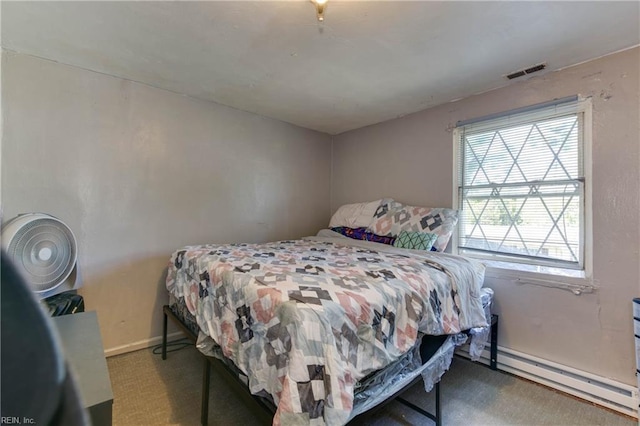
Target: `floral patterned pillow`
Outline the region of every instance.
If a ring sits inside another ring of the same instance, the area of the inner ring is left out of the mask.
[[[436,251],[444,251],[449,241],[458,221],[458,211],[447,208],[434,208],[405,206],[404,210],[400,217],[402,221],[400,224],[400,231],[406,231],[423,232],[435,234],[438,236],[433,245]]]
[[[400,229],[395,216],[397,212],[401,210],[404,206],[402,203],[389,199],[382,203],[380,205],[375,212],[371,223],[369,226],[368,231],[381,236],[398,236]]]
[[[396,201],[392,201],[379,206],[374,215],[374,219],[372,223],[369,227],[369,231],[379,235],[392,236],[396,236],[402,231],[423,232],[435,234],[438,236],[433,245],[434,251],[444,251],[449,241],[458,220],[458,214],[457,210],[446,208],[435,208],[410,206],[404,205]]]

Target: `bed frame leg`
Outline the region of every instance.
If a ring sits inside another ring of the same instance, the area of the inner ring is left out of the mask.
[[[415,411],[420,414],[434,421],[436,426],[441,426],[442,422],[441,414],[440,391],[440,382],[435,383],[435,414],[430,413],[418,406],[408,401],[401,397],[396,397],[395,400]]]
[[[211,366],[209,360],[205,357],[203,357],[204,362],[202,390],[201,415],[201,425],[206,426],[208,423],[208,408],[209,398],[210,376],[210,372]]]
[[[167,322],[168,318],[167,313],[166,313],[163,308],[163,325],[162,346],[162,360],[166,360],[167,356]]]
[[[490,359],[490,368],[493,370],[497,370],[497,363],[498,341],[498,333],[499,315],[492,315],[491,328],[491,336]]]
[[[435,422],[436,426],[441,426],[442,421],[441,417],[441,413],[440,392],[440,382],[437,382],[435,386],[435,392],[436,390],[435,399],[435,418],[436,416]]]

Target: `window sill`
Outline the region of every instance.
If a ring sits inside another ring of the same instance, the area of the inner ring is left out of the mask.
[[[563,277],[576,278],[586,280],[587,278],[585,271],[581,270],[548,266],[534,265],[521,263],[481,259],[480,261],[486,266],[488,270],[496,270],[510,272],[523,272],[538,275],[550,275],[556,277]]]
[[[520,263],[497,261],[482,259],[477,259],[487,267],[485,277],[504,280],[511,281],[515,284],[527,284],[566,290],[578,295],[585,293],[592,293],[598,289],[592,278],[583,270],[577,270],[546,266],[530,265]]]

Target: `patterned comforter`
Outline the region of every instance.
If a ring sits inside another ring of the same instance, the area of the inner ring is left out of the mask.
[[[419,332],[436,335],[457,333],[463,330],[487,325],[480,297],[485,268],[479,263],[451,255],[400,249],[389,246],[340,238],[316,238],[260,244],[210,245],[187,247],[174,253],[170,262],[166,288],[176,297],[184,297],[187,307],[195,317],[201,330],[215,340],[226,357],[248,376],[250,389],[253,394],[268,392],[278,407],[273,424],[345,424],[352,409],[354,385],[369,373],[383,368],[397,359],[415,344]]]

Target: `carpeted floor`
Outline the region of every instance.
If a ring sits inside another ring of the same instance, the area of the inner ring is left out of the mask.
[[[615,413],[501,372],[496,372],[463,359],[455,358],[449,372],[444,375],[441,385],[443,424],[448,425],[637,425],[635,420]],[[143,350],[109,358],[108,363],[114,396],[113,425],[164,425],[169,424],[196,425],[200,422],[201,386],[203,362],[196,349],[191,346],[169,354],[166,362],[149,350]],[[209,425],[247,425],[270,424],[269,418],[251,399],[227,381],[225,376],[214,368],[211,377],[211,392],[209,406]],[[431,425],[434,423],[396,402],[392,402],[357,424],[362,425]],[[420,382],[403,395],[408,400],[430,411],[433,404],[433,392],[426,395]]]

